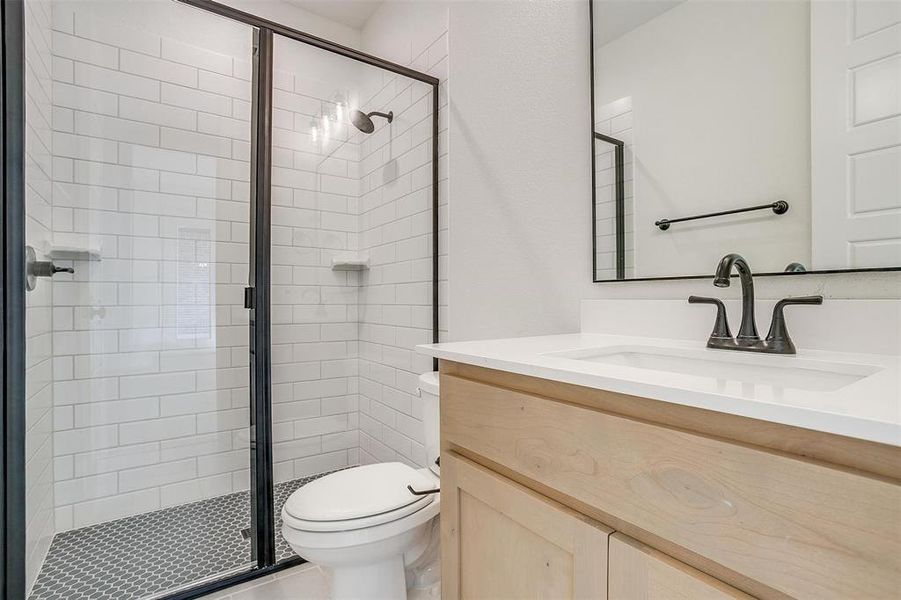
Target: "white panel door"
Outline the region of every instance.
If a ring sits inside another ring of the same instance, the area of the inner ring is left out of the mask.
[[[858,268],[901,266],[901,0],[846,0],[842,1],[816,1],[811,3],[811,44],[812,266],[816,269]]]

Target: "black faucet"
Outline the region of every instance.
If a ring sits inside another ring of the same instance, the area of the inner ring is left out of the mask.
[[[822,304],[823,296],[788,298],[779,301],[774,308],[771,326],[766,339],[761,341],[757,331],[754,310],[754,293],[752,272],[747,262],[741,255],[732,253],[723,257],[717,267],[713,284],[718,287],[729,287],[731,280],[731,274],[733,267],[737,270],[742,287],[742,316],[740,329],[738,334],[734,339],[729,328],[724,304],[721,300],[714,298],[689,296],[688,303],[711,304],[717,305],[717,315],[713,331],[706,344],[710,348],[781,354],[796,354],[796,349],[788,333],[783,311],[785,306],[801,304]]]
[[[741,325],[735,341],[740,345],[744,344],[752,345],[760,341],[756,325],[756,321],[754,308],[755,298],[751,269],[745,259],[738,254],[732,253],[723,257],[717,267],[713,284],[721,288],[729,287],[731,283],[731,274],[733,267],[738,272],[742,289],[742,310]]]

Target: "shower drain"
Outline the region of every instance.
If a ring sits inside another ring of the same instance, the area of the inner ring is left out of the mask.
[[[243,540],[249,540],[251,536],[251,529],[252,528],[248,527],[241,530],[240,533]]]

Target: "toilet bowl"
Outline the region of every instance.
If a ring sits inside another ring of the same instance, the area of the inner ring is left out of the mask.
[[[405,599],[409,580],[416,576],[406,572],[411,567],[421,571],[424,554],[435,546],[437,531],[434,523],[440,511],[438,451],[438,387],[437,372],[421,375],[419,390],[423,400],[423,422],[429,468],[415,469],[398,461],[354,467],[330,474],[306,484],[289,497],[282,509],[284,538],[297,554],[309,561],[331,569],[333,576],[332,598],[337,599]]]

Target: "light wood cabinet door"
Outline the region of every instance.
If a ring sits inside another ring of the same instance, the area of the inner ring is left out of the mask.
[[[457,448],[530,481],[557,498],[598,518],[609,519],[610,525],[654,545],[701,569],[759,596],[848,600],[901,598],[901,487],[899,481],[686,431],[450,375],[441,374],[441,440],[444,448]]]
[[[607,598],[607,544],[611,530],[565,507],[451,452],[442,453],[441,493],[442,595],[443,600],[466,599],[486,599],[494,600],[540,598],[559,600],[574,598],[601,600]]]
[[[720,600],[751,599],[748,595],[718,580],[622,534],[614,532],[609,541],[609,600]]]

